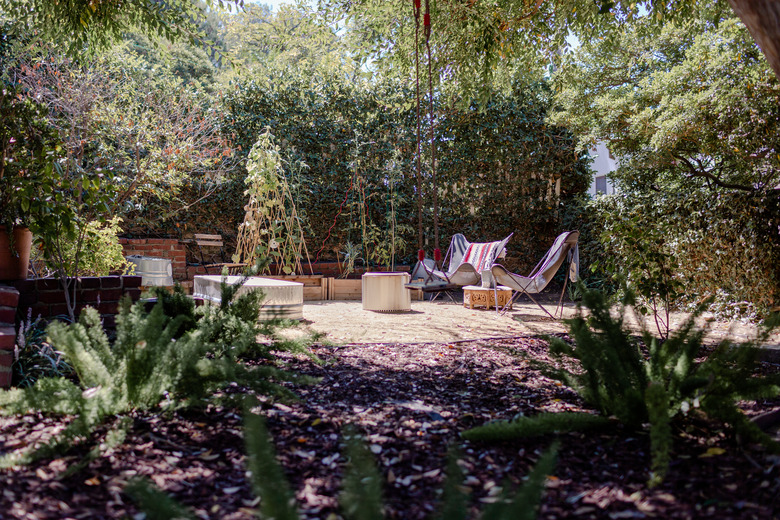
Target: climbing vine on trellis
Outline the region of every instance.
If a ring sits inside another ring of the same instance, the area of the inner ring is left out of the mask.
[[[248,199],[244,221],[239,227],[237,251],[233,259],[237,262],[253,263],[259,258],[268,258],[274,263],[265,268],[266,272],[278,275],[302,274],[303,268],[301,263],[302,253],[308,257],[301,221],[298,215],[295,202],[283,171],[283,163],[278,146],[274,142],[270,129],[266,128],[250,151],[247,163],[246,192]]]

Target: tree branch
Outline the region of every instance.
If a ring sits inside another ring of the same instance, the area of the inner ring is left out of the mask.
[[[732,183],[723,181],[712,173],[698,168],[693,164],[689,158],[674,154],[673,157],[684,164],[689,172],[691,177],[695,177],[707,179],[716,185],[722,188],[731,189],[750,192],[755,191],[752,186]]]

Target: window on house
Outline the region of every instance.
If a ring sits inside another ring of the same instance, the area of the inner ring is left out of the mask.
[[[596,193],[601,193],[606,194],[607,192],[607,187],[606,176],[597,176],[595,179],[595,183]]]

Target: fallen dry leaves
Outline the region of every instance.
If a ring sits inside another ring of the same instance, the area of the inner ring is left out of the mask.
[[[287,368],[323,378],[317,386],[294,388],[302,399],[294,404],[261,399],[262,414],[266,416],[282,464],[293,487],[305,518],[320,519],[338,518],[338,496],[343,465],[341,429],[350,422],[363,433],[385,479],[386,516],[391,519],[429,519],[437,506],[450,445],[461,445],[460,465],[465,475],[463,488],[471,492],[472,513],[497,498],[503,487],[517,485],[552,439],[530,439],[494,444],[459,441],[459,432],[485,422],[548,411],[582,410],[584,405],[572,391],[543,376],[528,363],[530,358],[547,359],[546,341],[534,337],[453,344],[380,344],[346,347],[319,347],[314,350],[326,362],[319,366],[304,358],[284,357]],[[139,518],[137,509],[121,491],[131,477],[144,474],[203,518],[253,519],[259,503],[245,477],[241,416],[237,411],[211,407],[197,411],[184,411],[168,416],[149,414],[136,416],[126,442],[67,478],[60,477],[63,470],[77,463],[93,444],[73,449],[67,456],[1,472],[0,518],[49,519],[78,518]],[[539,518],[666,518],[777,518],[780,514],[780,460],[765,453],[760,447],[739,447],[731,436],[706,424],[679,434],[668,481],[653,491],[646,487],[649,443],[646,433],[617,430],[608,434],[563,434],[557,470],[549,479]],[[4,451],[44,440],[64,425],[67,419],[33,415],[0,419],[0,448]],[[778,407],[779,402],[745,403],[751,415]],[[102,430],[90,442],[101,441]]]

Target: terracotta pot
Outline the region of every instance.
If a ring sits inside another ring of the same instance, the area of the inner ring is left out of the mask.
[[[5,226],[0,226],[0,280],[18,280],[27,278],[31,247],[32,245],[32,233],[25,227],[15,226],[12,231],[13,241],[13,251],[12,251],[8,233]]]

